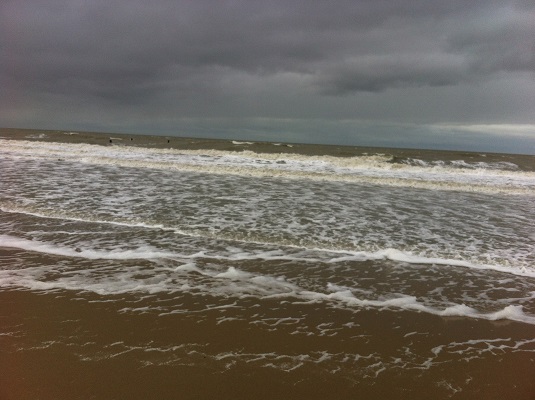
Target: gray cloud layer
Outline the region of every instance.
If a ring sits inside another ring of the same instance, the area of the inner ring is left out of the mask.
[[[117,124],[118,118],[130,119],[133,130],[140,115],[156,120],[160,129],[170,129],[183,118],[309,118],[314,116],[332,120],[351,118],[407,122],[490,123],[535,123],[531,107],[523,102],[533,100],[528,91],[535,89],[535,3],[528,1],[457,0],[441,1],[416,0],[256,1],[126,1],[4,0],[0,5],[0,82],[5,89],[0,101],[7,114],[0,123],[22,124],[34,110],[33,124],[48,116],[72,124],[102,115],[104,126]],[[464,116],[458,102],[480,101],[486,104],[494,97],[489,107],[475,106],[476,115]],[[72,113],[71,120],[64,115],[66,109]],[[515,97],[519,87],[527,91]],[[426,109],[426,104],[435,104],[435,108]]]

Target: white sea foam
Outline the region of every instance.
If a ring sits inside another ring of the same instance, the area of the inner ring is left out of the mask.
[[[463,260],[429,256],[414,255],[410,252],[406,252],[391,248],[387,248],[373,252],[369,252],[363,251],[359,252],[351,251],[346,251],[347,255],[339,257],[333,257],[329,262],[334,262],[347,261],[352,259],[357,260],[379,260],[384,259],[412,264],[444,265],[477,269],[486,270],[491,270],[525,276],[535,277],[535,269],[530,266],[521,266],[517,268],[512,268],[509,266],[475,263]]]
[[[241,141],[232,141],[232,144],[239,145],[249,145],[253,144],[253,142]]]
[[[345,286],[329,283],[323,292],[298,285],[281,276],[277,277],[259,273],[253,273],[231,266],[223,270],[210,265],[200,268],[195,262],[186,260],[178,266],[170,268],[167,264],[154,264],[150,270],[142,266],[138,268],[130,266],[120,267],[112,264],[86,269],[71,270],[62,266],[52,267],[45,263],[39,266],[0,270],[0,288],[23,288],[39,291],[67,290],[82,291],[89,291],[104,295],[138,292],[150,293],[171,292],[177,291],[209,294],[213,296],[234,297],[238,298],[255,297],[262,299],[278,298],[298,303],[309,302],[328,302],[335,306],[356,310],[363,309],[374,309],[419,312],[444,317],[457,317],[490,320],[510,320],[535,325],[535,316],[526,314],[521,304],[509,305],[492,312],[483,312],[463,304],[449,304],[442,308],[428,304],[424,300],[412,295],[392,294],[385,298],[365,298],[361,296],[375,296]],[[92,251],[79,252],[42,243],[1,235],[0,240],[3,246],[69,257],[82,257],[92,260],[100,260],[104,259],[121,260],[128,258],[176,257],[176,254],[163,254],[148,248],[131,251],[117,251],[105,253]]]
[[[230,261],[261,260],[272,261],[281,260],[309,262],[325,262],[333,264],[347,261],[390,260],[413,264],[441,265],[484,270],[492,270],[515,275],[530,277],[535,277],[535,269],[527,266],[516,268],[508,266],[485,264],[479,264],[467,261],[446,258],[417,256],[412,253],[390,248],[378,250],[374,252],[366,251],[339,250],[316,248],[309,248],[293,245],[281,245],[286,248],[297,250],[297,252],[289,253],[272,252],[272,250],[251,252],[244,250],[234,249],[227,253],[223,252],[215,255],[203,251],[191,253],[161,250],[149,245],[143,245],[134,250],[117,248],[113,250],[107,251],[90,248],[73,248],[46,242],[15,237],[10,235],[0,235],[0,247],[10,247],[30,251],[61,256],[94,259],[126,260],[131,259],[160,259],[164,258],[177,259],[194,259],[199,258]],[[162,226],[152,226],[144,224],[137,224],[120,223],[124,226],[143,227],[149,229],[162,229]],[[256,241],[240,241],[245,244],[272,245],[274,243],[264,243]],[[222,237],[218,238],[211,235],[206,238],[221,240],[226,240]],[[232,277],[234,272],[230,271],[221,276]],[[189,237],[188,232],[180,231],[175,232]],[[194,233],[193,237],[200,237]],[[234,238],[232,242],[239,242]],[[97,221],[101,224],[107,222]],[[172,227],[167,229],[173,231]]]
[[[393,356],[384,354],[380,351],[370,351],[364,346],[358,353],[351,349],[340,352],[321,350],[310,351],[304,354],[298,351],[257,351],[245,348],[213,351],[209,344],[205,343],[186,342],[179,345],[153,342],[152,340],[134,344],[122,341],[118,341],[100,346],[95,352],[96,342],[82,343],[72,337],[54,341],[46,341],[39,345],[23,349],[28,350],[66,345],[83,361],[97,361],[127,356],[130,362],[138,362],[143,366],[161,365],[167,368],[173,365],[193,365],[201,367],[209,363],[211,370],[218,369],[222,371],[237,368],[268,368],[288,372],[307,367],[307,374],[314,370],[330,374],[337,374],[361,381],[368,379],[376,383],[376,378],[385,371],[399,370],[405,372],[412,369],[420,370],[440,366],[441,371],[445,364],[459,365],[459,362],[468,362],[473,359],[494,359],[498,355],[520,352],[533,353],[535,340],[531,339],[514,340],[510,338],[499,338],[477,339],[447,343],[436,346],[428,351],[416,352],[408,347],[401,349]],[[436,386],[452,386],[445,380],[439,380]],[[461,388],[456,385],[457,389],[451,388],[460,392]],[[465,385],[470,382],[471,378],[467,378]]]
[[[517,352],[524,352],[535,353],[535,339],[528,339],[514,340],[511,338],[496,338],[492,339],[473,339],[462,342],[454,342],[447,344],[437,346],[430,351],[435,355],[423,364],[429,367],[436,362],[440,363],[445,362],[441,359],[445,357],[450,357],[454,354],[466,361],[475,358],[481,358],[487,354],[502,354],[508,351]]]
[[[216,274],[215,277],[218,278],[227,278],[233,280],[237,280],[250,279],[252,275],[243,271],[239,271],[234,267],[229,267],[227,271],[220,273]]]
[[[505,170],[514,171],[519,169],[517,165],[511,162],[467,162],[463,160],[443,161],[440,160],[436,161],[426,161],[419,159],[409,158],[401,161],[401,164],[424,167],[433,168],[437,167],[441,168],[445,167],[449,167],[461,169],[476,170]]]
[[[392,157],[385,155],[362,156],[345,158],[329,156],[307,156],[295,154],[259,154],[249,151],[235,152],[212,150],[182,150],[137,148],[122,146],[105,147],[96,145],[43,142],[10,141],[0,139],[2,148],[5,153],[20,157],[37,158],[41,157],[55,159],[61,157],[91,164],[116,165],[127,167],[188,171],[258,177],[276,177],[292,179],[327,180],[332,181],[369,183],[393,186],[494,193],[529,194],[535,187],[535,173],[505,170],[481,164],[472,168],[459,168],[459,166],[437,165],[432,168],[426,166],[390,163]]]
[[[35,207],[0,201],[0,210],[6,213],[17,213],[44,218],[50,218],[62,221],[77,221],[92,224],[105,224],[170,232],[187,237],[240,244],[239,247],[251,245],[269,246],[264,252],[252,254],[241,250],[219,253],[224,259],[239,259],[239,252],[243,254],[244,259],[259,258],[274,260],[311,260],[311,254],[321,254],[320,260],[335,263],[348,261],[387,260],[413,264],[444,265],[468,268],[485,269],[526,276],[535,276],[535,270],[529,250],[530,243],[523,244],[522,239],[511,236],[508,242],[517,241],[517,248],[504,249],[494,253],[488,252],[480,257],[479,242],[474,242],[475,246],[469,247],[465,245],[456,252],[441,252],[441,247],[447,250],[451,247],[450,241],[444,240],[444,246],[422,246],[418,249],[407,249],[403,241],[393,244],[400,247],[379,248],[377,240],[356,242],[349,246],[345,244],[333,246],[333,235],[328,236],[321,231],[331,229],[329,222],[317,224],[312,232],[307,234],[310,239],[316,234],[317,240],[302,241],[302,226],[289,226],[295,238],[273,238],[267,231],[265,235],[252,236],[246,230],[241,232],[232,226],[223,230],[192,228],[180,223],[176,224],[171,219],[163,223],[140,219],[139,215],[130,216],[121,214],[116,217],[108,215],[101,217],[91,209],[91,216],[77,209],[70,211],[66,209],[42,210]],[[432,224],[436,225],[436,229],[443,238],[449,228],[441,225],[441,220],[427,222],[427,228],[432,228]],[[473,226],[459,225],[467,237],[471,231],[480,236],[482,226],[478,223],[479,232],[474,231]],[[338,223],[339,234],[335,233],[343,241],[347,233],[354,233]],[[249,220],[243,221],[243,225],[257,224],[262,216],[252,215]],[[229,219],[218,221],[218,217],[215,213],[210,219],[213,225],[227,224]],[[500,231],[490,232],[489,239],[497,235],[501,240],[507,232]],[[395,223],[382,234],[397,234]],[[436,242],[437,235],[429,232],[429,238]],[[370,232],[377,236],[375,227],[370,225]],[[288,218],[282,218],[281,223],[292,223]],[[246,216],[245,210],[240,206],[241,213],[239,217]],[[414,235],[409,228],[403,236]],[[230,221],[235,226],[238,222],[235,216]],[[286,250],[273,252],[272,246]],[[420,240],[427,240],[425,236],[420,236]],[[110,205],[112,211],[117,205]],[[451,218],[444,222],[452,223]],[[210,212],[204,209],[199,211]]]
[[[463,317],[489,320],[493,321],[505,319],[535,325],[535,316],[525,314],[521,306],[507,306],[501,310],[490,313],[483,313],[476,310],[463,304],[456,304],[444,309],[438,309],[419,302],[415,296],[404,296],[383,300],[372,300],[356,298],[348,289],[343,291],[337,291],[328,295],[320,293],[307,293],[306,297],[322,299],[326,298],[339,301],[354,307],[397,309],[412,311],[422,312],[444,317]]]
[[[168,258],[177,255],[174,253],[159,250],[151,246],[144,246],[134,250],[125,250],[117,249],[109,251],[90,249],[70,248],[63,246],[15,237],[8,235],[0,235],[0,247],[11,248],[15,248],[28,251],[40,253],[68,257],[83,258],[93,260],[103,259],[116,260],[143,259]]]

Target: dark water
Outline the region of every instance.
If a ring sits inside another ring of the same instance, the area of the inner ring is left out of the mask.
[[[114,137],[80,134],[20,131],[3,134],[20,140],[0,139],[0,399],[117,398],[332,398],[339,397],[435,399],[532,399],[535,395],[535,182],[533,156],[500,155],[274,144],[137,137]]]

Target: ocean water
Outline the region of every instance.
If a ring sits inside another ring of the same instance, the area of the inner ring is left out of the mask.
[[[435,151],[422,158],[403,157],[388,149],[350,157],[332,154],[318,146],[313,156],[296,145],[268,144],[270,152],[257,152],[252,142],[227,142],[233,151],[217,149],[216,142],[194,149],[151,146],[150,140],[112,140],[100,146],[41,134],[18,139],[0,138],[0,398],[225,398],[329,398],[348,396],[369,398],[498,398],[533,399],[535,395],[535,160],[515,164],[515,156],[476,154],[465,156]]]

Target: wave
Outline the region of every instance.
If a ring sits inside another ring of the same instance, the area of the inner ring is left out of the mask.
[[[178,254],[159,250],[151,246],[144,246],[134,250],[124,250],[120,249],[108,251],[89,249],[84,249],[77,247],[73,248],[45,242],[20,238],[9,235],[0,235],[0,247],[9,248],[13,248],[33,252],[68,257],[84,258],[91,260],[103,259],[114,260],[147,259],[167,258],[178,257]]]
[[[230,261],[257,260],[261,259],[266,261],[279,260],[306,262],[338,263],[355,261],[360,262],[386,260],[417,265],[440,265],[481,270],[491,270],[520,276],[535,277],[535,270],[529,266],[508,266],[476,263],[467,260],[446,258],[435,255],[422,255],[394,248],[386,248],[372,251],[347,249],[339,249],[315,247],[305,247],[288,243],[278,243],[247,240],[230,236],[210,234],[203,235],[196,231],[191,233],[170,227],[140,223],[86,220],[85,219],[54,216],[49,218],[70,220],[90,223],[107,224],[149,229],[165,230],[185,236],[237,243],[244,245],[256,245],[267,246],[269,250],[250,252],[244,249],[237,253],[220,253],[216,255],[212,254],[207,251],[197,251],[190,253],[180,253],[162,250],[151,246],[142,246],[134,250],[130,249],[126,250],[117,249],[110,251],[69,247],[6,235],[0,235],[0,247],[6,247],[61,256],[94,259],[115,259],[119,260],[138,259],[194,259],[199,258]],[[44,214],[26,213],[30,215],[48,219]],[[21,211],[10,211],[0,207],[3,212],[12,212],[21,213]],[[282,251],[272,252],[273,245]]]
[[[421,312],[442,317],[458,317],[489,320],[489,321],[508,320],[535,325],[535,316],[524,313],[522,305],[508,305],[496,311],[485,313],[464,304],[448,302],[448,306],[441,308],[427,304],[413,296],[396,293],[385,299],[367,299],[356,296],[350,288],[328,283],[324,291],[310,290],[296,284],[281,276],[277,277],[244,271],[232,266],[222,271],[214,269],[198,267],[193,260],[172,268],[168,266],[156,268],[149,276],[143,267],[118,267],[109,268],[109,273],[105,274],[94,268],[67,272],[47,267],[31,267],[9,270],[0,270],[0,288],[22,288],[39,291],[63,290],[88,291],[103,295],[112,295],[136,292],[159,293],[176,292],[207,293],[211,295],[229,297],[256,297],[262,299],[283,299],[287,301],[302,303],[328,302],[336,307],[342,307],[348,309],[375,309],[397,311]],[[177,255],[146,248],[133,251],[119,251],[106,253],[86,250],[78,251],[59,247],[54,245],[10,237],[2,234],[0,241],[5,246],[57,255],[97,259],[104,257],[115,259],[147,257],[147,258],[177,256]],[[45,278],[46,274],[55,273],[59,274],[53,279]],[[166,313],[171,314],[176,311],[170,310]]]
[[[461,160],[426,162],[414,159],[398,159],[387,154],[364,155],[355,157],[315,156],[296,154],[257,153],[247,150],[239,152],[216,150],[184,150],[145,148],[121,146],[105,146],[48,142],[13,141],[0,139],[2,150],[8,156],[34,159],[39,158],[102,165],[112,165],[124,167],[157,169],[177,171],[259,177],[347,182],[427,189],[512,194],[532,194],[535,187],[535,172],[518,171],[513,163],[467,163]]]
[[[506,319],[535,325],[535,316],[531,316],[524,313],[522,305],[509,305],[500,310],[489,313],[483,313],[463,304],[455,304],[443,309],[428,306],[418,301],[415,296],[402,296],[384,300],[376,300],[358,299],[350,290],[340,290],[336,285],[330,285],[329,289],[334,293],[326,295],[321,295],[331,299],[335,299],[346,303],[351,306],[394,309],[399,309],[422,312],[443,317],[465,317],[477,319],[483,319],[493,321]],[[319,296],[315,294],[311,298]]]
[[[400,164],[408,165],[412,166],[433,168],[438,167],[442,167],[458,169],[479,170],[495,170],[518,171],[520,167],[516,164],[511,162],[468,162],[464,160],[449,160],[445,161],[441,160],[429,161],[413,158],[403,158],[394,156],[390,162]]]
[[[242,141],[232,141],[231,143],[235,145],[252,145],[253,143],[254,142]]]

